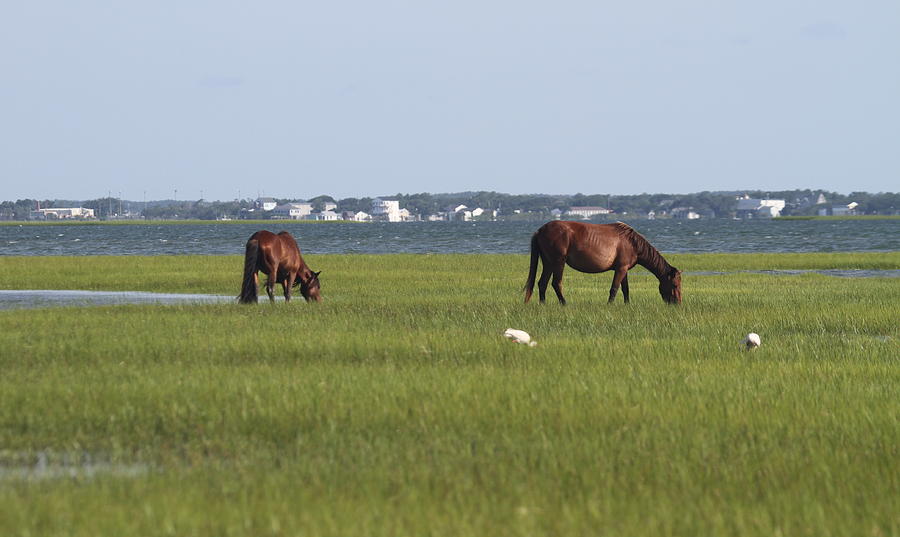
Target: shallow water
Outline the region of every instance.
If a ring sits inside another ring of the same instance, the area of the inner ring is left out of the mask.
[[[103,475],[118,477],[137,477],[147,474],[151,469],[149,465],[140,463],[129,464],[111,461],[86,452],[74,453],[57,453],[50,451],[40,451],[32,455],[0,453],[0,484],[4,481],[40,481],[58,479],[88,479]]]
[[[134,304],[192,304],[215,303],[229,303],[236,302],[235,297],[231,296],[196,294],[175,294],[140,292],[128,291],[124,292],[102,291],[72,290],[0,290],[0,310],[5,309],[37,308],[55,306],[78,306],[101,305]]]
[[[374,254],[397,253],[528,253],[531,235],[542,222],[435,222],[344,224],[315,224],[286,221],[273,221],[266,224],[184,224],[0,226],[0,255],[242,255],[248,237],[260,229],[275,231],[286,230],[295,235],[304,253],[359,253]],[[637,220],[628,222],[663,253],[885,251],[900,251],[900,220],[812,220],[808,221],[756,220],[742,221],[718,219],[714,220]]]

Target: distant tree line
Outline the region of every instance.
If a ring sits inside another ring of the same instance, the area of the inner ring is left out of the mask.
[[[652,194],[622,195],[600,194],[549,195],[545,194],[508,194],[485,191],[435,194],[424,193],[386,195],[381,198],[398,200],[400,205],[414,215],[425,216],[438,213],[460,205],[498,211],[502,219],[546,219],[556,209],[564,210],[573,206],[596,206],[611,208],[614,217],[644,217],[651,211],[662,216],[678,208],[690,209],[708,218],[726,218],[734,216],[737,196],[747,195],[752,198],[784,199],[787,204],[782,215],[815,215],[820,208],[836,204],[858,203],[857,212],[861,214],[897,214],[900,210],[900,193],[879,193],[853,192],[847,194],[807,189],[803,190],[765,191],[761,190],[705,192],[686,194]],[[265,220],[272,214],[254,209],[256,200],[212,201],[159,200],[146,202],[129,201],[111,197],[88,200],[42,200],[28,199],[0,202],[0,220],[26,220],[38,205],[42,208],[78,206],[93,209],[98,219],[136,218],[149,219],[199,219],[203,220],[252,218]],[[336,203],[338,212],[371,212],[373,197],[335,199],[327,194],[308,199],[315,211],[321,211],[327,202]],[[824,204],[816,204],[820,194],[828,201]],[[296,201],[289,199],[275,199],[280,204]]]
[[[447,194],[399,194],[383,197],[398,200],[401,208],[407,208],[412,214],[428,215],[462,204],[471,208],[480,207],[487,210],[498,210],[504,218],[547,218],[553,209],[565,209],[575,206],[596,206],[612,209],[615,217],[628,216],[644,217],[651,211],[665,214],[676,208],[688,208],[708,218],[729,218],[735,215],[736,197],[746,195],[753,198],[783,199],[787,202],[783,215],[815,215],[820,208],[837,204],[858,203],[857,211],[862,214],[894,214],[900,210],[900,193],[879,193],[853,192],[846,195],[833,192],[806,189],[806,190],[771,191],[749,190],[745,191],[703,192],[687,194],[639,194],[635,195],[587,194],[561,195],[531,194],[516,195],[482,191]],[[338,200],[339,209],[348,201],[360,210],[365,210],[372,203],[369,198],[358,199]],[[820,194],[824,195],[827,203],[820,205],[816,204]]]

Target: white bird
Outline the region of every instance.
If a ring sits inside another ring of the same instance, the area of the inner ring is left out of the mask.
[[[530,335],[525,331],[511,328],[507,328],[503,334],[507,338],[517,343],[524,344],[533,347],[537,345],[536,341],[533,341]]]
[[[749,333],[746,337],[742,342],[746,347],[747,350],[750,350],[759,347],[761,343],[761,340],[759,335],[755,333]]]

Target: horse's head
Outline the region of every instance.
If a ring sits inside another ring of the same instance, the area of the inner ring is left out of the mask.
[[[662,298],[666,303],[673,304],[681,304],[682,300],[681,289],[681,271],[672,267],[668,274],[659,279],[659,291]]]
[[[299,285],[301,294],[307,302],[311,300],[319,303],[322,299],[320,293],[320,283],[318,278],[319,272],[312,272],[307,269],[306,274],[301,274],[296,280]]]

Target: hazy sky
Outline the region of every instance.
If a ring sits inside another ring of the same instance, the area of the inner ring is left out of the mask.
[[[306,198],[325,193],[338,197],[489,189],[511,193],[627,193],[746,189],[822,188],[839,191],[900,191],[900,0],[795,0],[715,1],[492,0],[268,1],[30,1],[4,2],[0,10],[0,199],[37,198],[88,199],[112,194],[134,200],[167,198],[220,200],[255,196]]]

